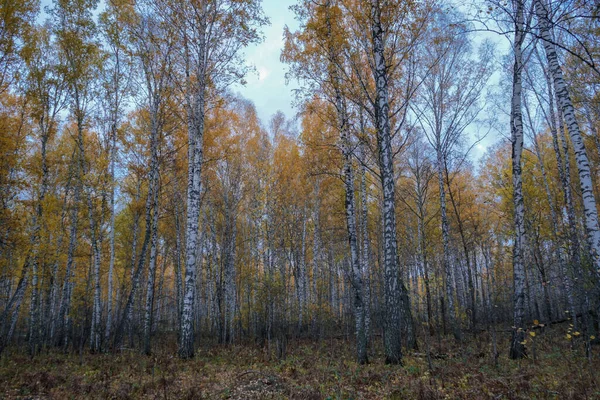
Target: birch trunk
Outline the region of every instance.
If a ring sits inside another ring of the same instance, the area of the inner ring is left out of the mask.
[[[68,317],[70,307],[71,295],[71,283],[70,279],[75,266],[74,255],[77,246],[78,226],[78,206],[81,200],[81,182],[77,182],[75,185],[73,199],[73,205],[71,205],[70,223],[71,223],[68,249],[67,254],[67,261],[65,274],[62,287],[61,299],[58,316],[58,328],[56,345],[64,344],[66,347],[67,339]],[[79,163],[75,163],[76,171],[79,167]],[[80,174],[76,172],[76,177]]]
[[[389,111],[387,66],[385,58],[384,35],[380,18],[380,7],[378,3],[373,3],[371,7],[374,67],[373,71],[376,91],[375,108],[375,113],[380,172],[383,195],[384,255],[384,294],[385,300],[384,343],[386,359],[386,363],[395,364],[402,364],[401,346],[399,268],[397,261],[396,220],[395,213],[395,187]]]
[[[198,58],[194,78],[189,75],[192,73],[190,64],[191,56],[187,47],[187,36],[184,40],[185,44],[186,69],[188,90],[186,94],[188,126],[188,167],[187,200],[185,263],[184,293],[182,311],[180,334],[181,340],[179,350],[179,357],[185,359],[194,357],[194,295],[196,279],[197,247],[200,211],[201,191],[201,170],[203,159],[203,144],[205,109],[206,71],[205,58],[206,44],[204,20],[205,15],[201,15],[202,24],[195,28],[199,40],[195,44],[198,49],[197,54]]]
[[[30,344],[29,349],[31,355],[36,355],[39,350],[40,344],[40,306],[38,278],[39,251],[41,228],[44,208],[43,207],[48,185],[47,143],[49,138],[49,132],[50,126],[44,123],[44,119],[42,118],[39,125],[41,133],[41,156],[42,180],[38,202],[34,219],[34,230],[32,240],[33,257],[32,258],[32,289],[30,309],[30,323],[29,340]]]
[[[523,64],[522,53],[522,44],[524,40],[524,5],[522,0],[516,0],[515,36],[513,46],[514,55],[513,76],[513,85],[511,115],[512,172],[513,192],[515,241],[513,251],[514,308],[513,326],[510,350],[510,358],[515,359],[523,358],[526,354],[524,345],[525,331],[525,289],[524,242],[525,231],[524,222],[524,207],[521,170],[521,161],[523,146],[523,130],[521,102],[522,98],[522,80],[521,82]]]
[[[150,154],[151,154],[148,191],[145,203],[145,223],[144,238],[142,243],[142,247],[136,268],[132,276],[131,290],[128,297],[123,314],[116,330],[113,344],[116,349],[121,346],[124,334],[125,324],[129,321],[131,326],[131,319],[134,300],[136,296],[141,275],[144,268],[148,246],[151,240],[152,232],[154,223],[153,215],[155,219],[158,212],[158,190],[159,170],[158,147],[159,125],[158,116],[161,93],[152,91],[151,98],[151,113],[150,111],[151,125]],[[135,249],[134,247],[132,257],[135,257]]]
[[[302,217],[302,228],[301,247],[301,251],[299,263],[298,285],[299,311],[298,321],[299,325],[299,329],[302,331],[304,327],[304,317],[306,306],[306,302],[307,292],[306,288],[307,284],[306,271],[306,241],[307,231],[306,227],[307,223],[306,210],[304,210]]]
[[[352,165],[350,145],[347,129],[347,121],[343,111],[340,120],[340,126],[342,138],[342,151],[344,159],[343,171],[345,190],[345,200],[346,220],[348,240],[351,255],[350,260],[352,275],[352,281],[354,293],[354,305],[356,329],[357,347],[357,363],[364,364],[368,362],[367,351],[367,337],[365,319],[365,311],[363,273],[359,256],[354,189],[354,173]],[[340,97],[339,104],[343,107]]]
[[[448,311],[448,321],[453,333],[455,340],[462,341],[462,336],[460,326],[457,320],[454,302],[454,298],[453,275],[450,260],[451,256],[450,247],[449,224],[447,215],[446,194],[444,179],[444,163],[441,145],[438,145],[436,151],[437,155],[436,162],[440,202],[440,210],[443,248],[442,261],[445,277],[446,303],[446,307]]]
[[[338,128],[340,133],[340,143],[343,160],[343,175],[345,194],[345,208],[347,235],[350,251],[350,262],[351,278],[354,294],[354,302],[357,361],[360,365],[368,362],[367,351],[367,337],[365,319],[365,305],[364,296],[363,273],[359,251],[356,204],[355,199],[354,170],[352,164],[352,152],[350,139],[348,114],[341,90],[341,80],[339,75],[336,49],[329,45],[329,54],[332,71],[332,81],[334,89]],[[332,35],[331,20],[327,14],[327,21],[328,35]]]
[[[598,216],[589,161],[584,143],[576,117],[574,107],[567,88],[559,62],[558,57],[552,36],[552,27],[547,7],[542,0],[535,0],[535,9],[539,24],[541,38],[546,54],[549,70],[554,82],[555,94],[567,127],[574,150],[583,202],[585,221],[586,237],[590,250],[590,254],[597,278],[600,278],[600,231],[598,221]]]
[[[183,302],[183,298],[182,294],[183,290],[182,285],[181,257],[182,247],[180,218],[182,213],[180,209],[179,202],[176,202],[175,209],[175,227],[176,233],[174,254],[175,276],[176,303],[177,319],[178,326],[181,326],[181,317]],[[179,342],[179,335],[178,340]]]
[[[151,353],[151,341],[153,317],[154,293],[158,248],[158,190],[156,190],[154,196],[155,209],[152,221],[151,245],[148,272],[145,309],[144,318],[144,347],[143,352],[149,356]]]
[[[367,345],[370,341],[371,323],[371,304],[370,269],[370,245],[368,231],[368,203],[367,192],[366,169],[366,146],[362,143],[361,148],[360,186],[361,206],[360,226],[362,237],[362,241],[361,266],[363,277],[364,297],[364,302],[365,323],[364,321],[366,339]]]
[[[315,191],[315,202],[313,212],[313,246],[312,253],[313,251],[312,268],[312,303],[313,307],[312,320],[311,320],[313,335],[316,336],[318,329],[318,314],[317,310],[320,304],[320,300],[318,284],[318,279],[321,267],[322,256],[321,251],[322,253],[320,226],[320,205],[321,207],[320,198],[320,182],[318,179],[315,184],[314,193]]]
[[[111,334],[113,314],[113,280],[115,260],[115,188],[116,180],[115,182],[116,147],[116,123],[113,123],[111,131],[110,176],[110,211],[111,215],[110,224],[109,250],[110,254],[107,288],[107,308],[105,332],[105,342],[108,343]]]
[[[583,204],[586,238],[596,280],[595,284],[598,292],[600,288],[600,229],[598,221],[598,214],[590,165],[585,146],[570,95],[562,73],[553,39],[553,29],[547,6],[541,0],[537,0],[533,3],[540,28],[540,34],[548,63],[548,68],[553,79],[556,99],[562,113],[558,112],[558,117],[564,117],[564,121],[569,132],[575,155]],[[578,304],[581,309],[585,337],[594,329],[589,323],[590,304],[588,295],[586,291],[581,265],[575,265],[575,276],[577,280],[578,292]],[[575,261],[579,259],[579,248],[572,248],[571,254]],[[565,151],[567,147],[563,129],[560,135]],[[577,232],[571,228],[571,238],[577,241]],[[587,341],[586,350],[589,356],[589,341]],[[574,326],[577,322],[577,315],[573,316]],[[566,151],[566,164],[568,163],[568,155]],[[570,221],[574,216],[568,215]]]
[[[234,338],[234,324],[236,297],[236,274],[235,267],[236,245],[237,230],[234,212],[231,208],[228,212],[227,221],[226,235],[227,245],[224,264],[224,304],[225,308],[224,319],[224,343],[232,343]]]
[[[474,333],[476,330],[477,319],[476,306],[476,292],[475,290],[469,248],[462,219],[456,202],[454,198],[454,194],[450,185],[449,173],[446,165],[444,162],[444,169],[446,177],[446,181],[448,182],[448,192],[456,218],[460,235],[463,253],[465,257],[465,263],[467,278],[467,285],[469,297],[468,306],[471,315],[471,328]]]
[[[138,242],[139,230],[139,224],[141,216],[139,212],[135,212],[134,215],[132,238],[132,244],[130,266],[130,279],[132,286],[134,281],[136,266]],[[128,327],[128,332],[129,336],[131,345],[133,345],[133,309],[131,306],[128,310],[127,314],[123,314]],[[140,200],[141,192],[141,179],[138,178],[136,188],[135,201],[136,205]],[[125,276],[125,270],[124,273]]]
[[[544,69],[544,75],[547,87],[549,116],[549,123],[553,146],[557,162],[557,167],[563,188],[564,203],[568,210],[573,208],[573,202],[571,193],[570,172],[567,176],[564,165],[562,153],[558,142],[557,125],[563,130],[562,118],[560,112],[555,113],[555,109],[553,88],[550,75],[545,67]],[[565,261],[565,256],[561,247],[557,250],[560,262],[562,278],[567,297],[567,305],[572,315],[576,315],[574,288],[573,282],[568,270],[568,266]],[[569,241],[569,249],[579,248],[579,241],[575,231],[575,236],[572,235],[573,231],[572,221],[568,216],[569,230],[570,234]],[[579,264],[578,255],[573,254],[570,249],[569,256],[571,259],[571,264]],[[536,55],[541,65],[542,60],[536,48]],[[558,222],[554,231],[558,233]],[[574,260],[573,256],[577,257]]]
[[[14,293],[11,297],[3,312],[0,316],[0,355],[6,347],[11,341],[21,305],[27,286],[28,281],[29,263],[29,257],[27,257],[21,271],[21,274]],[[9,313],[11,316],[8,325],[8,330],[7,327],[7,321]]]
[[[100,250],[98,243],[96,222],[93,210],[93,203],[91,193],[88,191],[87,195],[88,211],[90,227],[90,237],[92,252],[92,267],[94,291],[93,305],[90,335],[90,349],[92,352],[96,352],[100,351],[101,343],[101,299],[100,276]]]

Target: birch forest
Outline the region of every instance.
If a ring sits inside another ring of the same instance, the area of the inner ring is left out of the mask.
[[[284,17],[269,12],[277,0],[0,0],[0,399],[179,399],[600,399],[600,35],[600,5],[591,0],[291,0],[284,6],[286,21],[276,35],[277,68],[286,74],[274,91],[240,92],[248,81],[268,78],[247,55],[268,38],[265,32]],[[264,108],[255,99],[282,94],[281,110]]]

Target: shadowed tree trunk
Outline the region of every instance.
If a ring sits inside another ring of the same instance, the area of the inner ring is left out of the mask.
[[[511,113],[512,172],[515,240],[513,250],[514,309],[513,325],[510,349],[510,356],[513,360],[522,358],[526,355],[524,346],[525,334],[525,280],[524,251],[525,230],[524,221],[524,203],[523,199],[521,159],[523,148],[522,97],[522,72],[523,68],[522,45],[525,37],[524,26],[524,5],[522,0],[516,0],[515,35],[513,45],[514,58],[513,73],[513,85]]]
[[[384,259],[384,295],[385,299],[384,342],[386,363],[393,364],[402,364],[401,339],[399,268],[397,261],[397,250],[395,204],[395,188],[392,145],[390,129],[388,90],[388,78],[385,54],[384,34],[381,21],[381,9],[377,1],[371,5],[371,25],[373,41],[373,52],[374,60],[373,71],[376,93],[375,104],[375,114],[381,183],[383,192]]]

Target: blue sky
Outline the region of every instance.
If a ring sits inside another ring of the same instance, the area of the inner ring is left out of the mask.
[[[264,124],[267,124],[271,116],[279,110],[283,111],[288,118],[293,118],[296,112],[291,105],[293,98],[293,90],[296,86],[293,80],[286,86],[285,81],[285,73],[287,66],[280,62],[280,56],[283,45],[283,30],[286,25],[292,30],[296,30],[298,26],[293,13],[289,7],[297,2],[294,0],[263,0],[262,4],[265,13],[270,19],[271,25],[264,28],[265,42],[250,47],[245,51],[247,63],[255,66],[257,73],[247,76],[247,83],[244,87],[238,86],[235,90],[255,104],[258,114]]]

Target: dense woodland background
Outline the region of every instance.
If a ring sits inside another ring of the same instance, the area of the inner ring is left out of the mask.
[[[149,354],[168,348],[185,360],[218,343],[255,346],[266,351],[269,359],[285,359],[298,339],[345,339],[355,343],[353,358],[360,364],[379,359],[401,365],[404,354],[426,354],[430,370],[444,341],[460,344],[486,334],[485,356],[497,361],[501,354],[517,359],[536,354],[535,342],[546,329],[560,329],[560,339],[593,363],[600,307],[600,235],[597,206],[600,165],[600,10],[595,2],[583,0],[493,0],[459,5],[442,1],[340,0],[300,1],[293,9],[301,27],[296,31],[285,30],[281,59],[287,66],[289,79],[297,82],[297,116],[274,115],[269,121],[260,121],[254,105],[231,90],[253,71],[244,61],[244,47],[262,41],[261,29],[269,22],[258,0],[105,0],[54,0],[42,15],[38,0],[0,1],[0,353],[119,352],[130,349]],[[472,151],[484,137],[496,143],[476,162]]]

